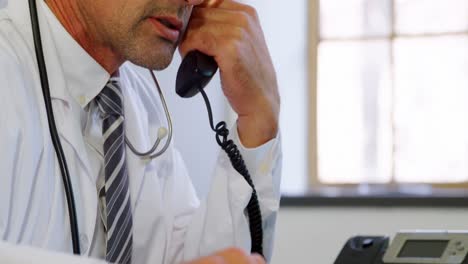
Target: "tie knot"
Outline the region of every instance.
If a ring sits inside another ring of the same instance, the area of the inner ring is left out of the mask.
[[[96,98],[97,105],[104,117],[105,116],[112,115],[123,116],[123,98],[121,90],[119,83],[119,79],[116,77],[112,77],[108,82],[101,92],[100,92]]]

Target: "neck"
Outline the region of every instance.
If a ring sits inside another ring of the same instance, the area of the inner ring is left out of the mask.
[[[45,0],[48,6],[63,26],[74,39],[110,74],[112,74],[117,71],[120,66],[124,61],[122,57],[120,56],[100,38],[95,26],[91,22],[85,23],[85,21],[93,21],[90,19],[86,19],[87,17],[83,11],[78,5],[78,1],[72,0]]]

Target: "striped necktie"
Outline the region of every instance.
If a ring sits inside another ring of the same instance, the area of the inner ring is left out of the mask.
[[[133,240],[132,235],[132,227],[133,223],[131,205],[129,185],[129,178],[126,165],[125,150],[124,122],[123,107],[123,98],[117,77],[112,77],[100,94],[95,98],[103,119],[104,159],[105,183],[99,193],[104,195],[105,202],[104,217],[105,220],[104,225],[106,233],[106,261],[113,263],[126,264],[131,263],[132,247]]]

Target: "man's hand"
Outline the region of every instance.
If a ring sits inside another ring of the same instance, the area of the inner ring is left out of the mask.
[[[212,256],[206,257],[185,264],[265,264],[265,262],[261,256],[257,255],[248,255],[239,249],[231,248],[233,249],[228,249],[220,252]]]
[[[229,102],[238,115],[238,132],[243,145],[247,147],[256,147],[268,141],[276,136],[278,129],[278,123],[280,108],[280,99],[276,75],[256,11],[252,7],[229,0],[197,6],[193,10],[186,34],[180,45],[180,51],[183,57],[191,50],[198,50],[215,58],[220,69],[223,91]]]

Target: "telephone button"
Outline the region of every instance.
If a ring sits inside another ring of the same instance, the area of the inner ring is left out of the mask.
[[[371,247],[374,243],[374,240],[370,238],[366,238],[368,239],[364,239],[362,242],[362,246],[363,248],[367,248]]]

